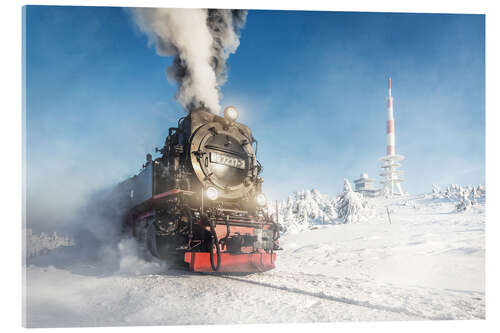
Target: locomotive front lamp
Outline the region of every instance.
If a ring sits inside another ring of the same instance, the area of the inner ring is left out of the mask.
[[[265,206],[267,202],[267,200],[264,194],[261,193],[257,195],[255,199],[257,204],[257,205],[261,206]]]
[[[231,122],[235,122],[238,117],[238,110],[233,106],[229,106],[224,109],[224,118],[225,118]]]
[[[212,200],[216,200],[217,199],[219,194],[217,189],[213,187],[208,187],[206,191],[206,195],[208,199]]]

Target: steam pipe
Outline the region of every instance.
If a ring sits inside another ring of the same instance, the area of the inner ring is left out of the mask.
[[[211,236],[211,246],[212,244],[210,251],[210,261],[212,269],[216,272],[219,270],[220,266],[220,247],[215,229],[213,225],[213,221],[209,220],[210,230],[212,235]],[[214,263],[213,256],[213,247],[215,243],[217,258],[217,262],[216,266]]]
[[[204,213],[204,189],[202,186],[201,193],[201,215],[205,214]]]

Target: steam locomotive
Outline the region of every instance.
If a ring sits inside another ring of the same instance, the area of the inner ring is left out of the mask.
[[[119,198],[126,213],[123,226],[145,245],[146,249],[155,257],[186,266],[190,271],[207,272],[260,272],[275,268],[276,252],[279,248],[279,225],[268,215],[266,198],[262,191],[261,165],[256,157],[258,145],[249,127],[237,121],[238,111],[234,106],[225,107],[223,117],[213,114],[203,107],[192,111],[185,117],[179,119],[177,127],[170,128],[164,146],[156,151],[162,155],[154,160],[149,153],[140,173],[120,183],[116,188],[114,195]]]

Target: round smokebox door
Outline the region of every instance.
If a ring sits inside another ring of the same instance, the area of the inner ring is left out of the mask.
[[[220,189],[219,196],[222,199],[236,199],[241,198],[247,194],[252,188],[253,183],[249,183],[245,181],[252,173],[254,169],[255,159],[255,155],[251,144],[247,144],[250,140],[235,127],[231,127],[226,129],[220,124],[216,122],[210,122],[198,128],[192,136],[190,152],[193,169],[200,182],[206,187],[210,186],[214,186]]]
[[[248,155],[238,140],[227,134],[218,134],[208,138],[205,142],[204,148],[206,152],[205,159],[205,167],[208,175],[213,180],[215,184],[225,188],[241,185],[248,173],[248,167],[249,160]]]

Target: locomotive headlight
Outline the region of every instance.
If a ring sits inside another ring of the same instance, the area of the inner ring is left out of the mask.
[[[261,194],[258,194],[255,198],[257,205],[261,206],[265,206],[267,202],[267,200],[264,194],[260,193]]]
[[[224,118],[232,122],[236,121],[236,120],[238,117],[238,110],[233,106],[229,106],[224,109]]]
[[[219,194],[217,189],[213,187],[208,187],[206,191],[206,195],[208,199],[212,200],[216,200],[217,199]]]

